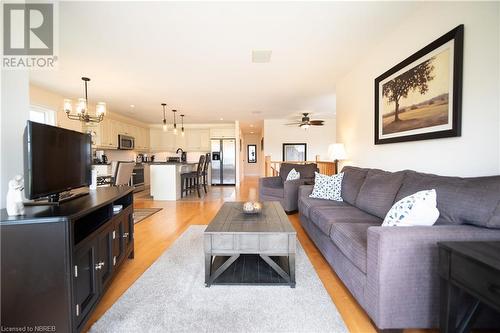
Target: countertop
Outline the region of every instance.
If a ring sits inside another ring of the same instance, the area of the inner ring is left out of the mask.
[[[117,197],[121,197],[133,191],[133,188],[128,186],[121,186],[117,187],[100,187],[95,190],[91,190],[88,194],[63,202],[56,206],[52,206],[48,205],[44,206],[25,206],[25,215],[21,216],[8,216],[6,209],[0,210],[0,225],[14,223],[29,222],[36,219],[42,222],[47,218],[57,217],[62,219],[65,218],[76,218],[90,210],[95,210],[116,200]]]
[[[153,165],[195,165],[199,163],[194,162],[148,162],[148,164]]]

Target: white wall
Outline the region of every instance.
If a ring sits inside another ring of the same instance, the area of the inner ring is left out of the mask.
[[[262,154],[260,141],[261,137],[260,134],[244,134],[243,136],[242,149],[241,153],[242,157],[244,174],[246,176],[259,176],[261,175],[263,160],[263,154]],[[257,163],[248,163],[247,157],[248,157],[247,149],[250,144],[256,145],[257,151]]]
[[[30,82],[29,88],[30,104],[32,105],[39,106],[55,111],[56,115],[56,125],[60,127],[77,131],[82,131],[82,123],[78,121],[70,120],[66,115],[62,107],[64,97],[54,92],[40,87],[31,83]]]
[[[337,141],[345,143],[350,160],[346,163],[368,167],[376,167],[389,170],[412,169],[446,175],[472,176],[498,174],[500,170],[499,81],[499,3],[429,2],[405,20],[392,34],[385,36],[382,42],[374,49],[366,50],[367,56],[337,84]],[[374,79],[381,74],[461,23],[465,25],[464,46],[463,85],[462,128],[462,137],[380,145],[374,146]]]
[[[28,72],[17,70],[1,70],[1,109],[0,114],[1,140],[0,175],[1,173],[0,192],[0,208],[6,207],[6,195],[8,188],[8,181],[18,174],[23,175],[23,133],[29,114],[29,81]]]
[[[325,126],[316,126],[310,127],[307,131],[295,126],[285,126],[290,120],[282,119],[268,119],[264,121],[264,156],[271,156],[271,160],[276,161],[282,161],[282,143],[307,143],[307,159],[311,161],[315,160],[316,155],[320,155],[323,160],[328,159],[327,153],[329,144],[336,142],[336,119],[325,119]]]

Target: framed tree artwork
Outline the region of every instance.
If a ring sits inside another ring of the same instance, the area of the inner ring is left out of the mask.
[[[462,82],[463,42],[464,25],[460,25],[392,68],[375,79],[375,144],[380,144],[461,136],[461,104]]]
[[[307,144],[305,143],[283,143],[283,161],[291,161],[296,162],[307,161]]]
[[[257,163],[257,146],[254,144],[250,144],[248,145],[247,146],[247,159],[248,163]]]

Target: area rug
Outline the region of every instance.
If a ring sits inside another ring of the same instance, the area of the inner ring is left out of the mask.
[[[91,328],[90,332],[309,332],[348,332],[343,320],[325,289],[301,246],[297,242],[296,267],[296,289],[285,286],[230,286],[214,285],[209,288],[204,287],[203,232],[207,226],[191,226],[117,301]]]
[[[135,224],[156,213],[161,210],[163,209],[161,208],[135,208],[134,211],[134,224]]]

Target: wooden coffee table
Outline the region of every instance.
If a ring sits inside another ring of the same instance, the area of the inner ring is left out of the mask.
[[[205,284],[208,288],[213,284],[242,284],[275,285],[284,284],[295,288],[295,268],[296,232],[290,223],[287,216],[279,202],[264,202],[262,213],[254,215],[247,215],[243,213],[241,202],[225,202],[204,233],[205,273]]]

